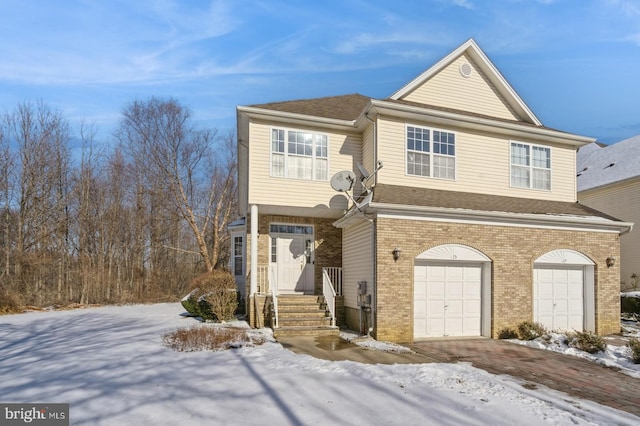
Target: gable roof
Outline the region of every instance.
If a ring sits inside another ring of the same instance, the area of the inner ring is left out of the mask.
[[[640,176],[640,135],[603,147],[594,142],[580,149],[577,154],[577,188],[579,192],[635,178]]]
[[[469,39],[455,50],[390,96],[390,99],[399,100],[403,98],[420,86],[425,84],[429,80],[462,56],[466,55],[471,58],[480,69],[484,75],[506,102],[511,109],[516,113],[520,120],[536,125],[541,126],[541,122],[529,108],[476,43],[473,39]]]

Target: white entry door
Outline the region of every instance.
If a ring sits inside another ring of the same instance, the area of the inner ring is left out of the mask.
[[[313,293],[313,267],[311,246],[313,241],[309,235],[287,234],[271,234],[272,242],[272,251],[275,250],[275,257],[272,252],[272,262],[271,266],[275,271],[274,277],[277,281],[278,293],[292,294],[295,293]]]
[[[463,336],[481,336],[481,304],[482,270],[481,264],[450,264],[416,265],[414,269],[414,337]]]
[[[535,266],[534,271],[534,321],[539,322],[549,330],[584,331],[584,266]]]

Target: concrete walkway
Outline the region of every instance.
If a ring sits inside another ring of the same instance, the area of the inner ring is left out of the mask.
[[[367,349],[344,341],[337,336],[323,337],[290,337],[277,339],[284,347],[296,353],[307,354],[321,359],[334,360],[347,360],[372,364],[397,364],[439,362],[443,363],[470,362],[473,366],[492,373],[509,375],[526,381],[525,386],[532,389],[539,385],[567,393],[569,395],[589,400],[640,416],[640,380],[584,359],[519,345],[503,341],[483,338],[473,339],[443,339],[423,341],[408,346],[415,353],[390,353]]]

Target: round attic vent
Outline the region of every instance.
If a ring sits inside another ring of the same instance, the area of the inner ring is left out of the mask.
[[[473,69],[469,63],[465,62],[460,65],[459,70],[462,76],[466,78],[467,78],[471,77],[473,70]]]

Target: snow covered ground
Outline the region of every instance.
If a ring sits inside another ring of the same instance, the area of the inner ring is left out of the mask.
[[[331,362],[294,354],[269,338],[268,330],[260,330],[269,340],[262,345],[218,352],[176,352],[162,345],[162,335],[177,328],[192,326],[196,320],[179,316],[184,310],[176,303],[81,309],[69,311],[35,312],[0,317],[0,403],[42,402],[70,404],[71,425],[177,425],[181,424],[270,425],[430,425],[491,425],[639,424],[640,418],[541,387],[535,390],[525,389],[517,379],[493,375],[465,364],[367,365],[347,361]]]

